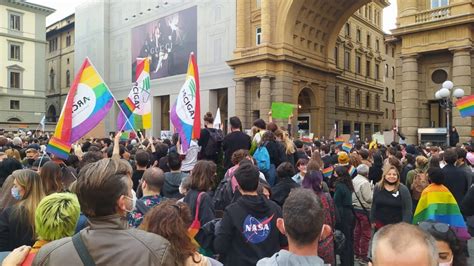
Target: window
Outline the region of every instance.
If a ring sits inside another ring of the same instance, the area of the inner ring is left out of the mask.
[[[21,59],[21,46],[22,45],[18,44],[11,43],[9,48],[9,60],[15,60],[20,61]]]
[[[395,103],[395,91],[396,90],[392,89],[392,102]]]
[[[261,7],[261,0],[256,0],[256,7],[259,8]]]
[[[372,6],[369,6],[369,10],[368,17],[371,22],[372,20]]]
[[[389,110],[388,112],[388,108],[386,108],[385,111],[385,118],[388,119],[389,115],[388,114]]]
[[[357,108],[358,107],[362,106],[361,105],[361,92],[359,91],[357,91],[355,100]]]
[[[386,44],[385,47],[385,54],[388,55],[389,46]]]
[[[356,67],[356,72],[357,74],[361,74],[361,58],[360,56],[356,56],[356,63],[355,61]]]
[[[443,7],[449,5],[449,0],[431,0],[431,8],[436,8]]]
[[[51,53],[57,50],[58,46],[58,44],[57,46],[58,42],[57,38],[53,38],[55,39],[49,40],[49,52]]]
[[[389,97],[389,90],[387,86],[385,89],[386,102],[387,101],[388,103]]]
[[[66,87],[70,87],[70,72],[68,69],[66,72]]]
[[[376,110],[380,110],[380,97],[381,96],[377,95],[375,100],[375,104]]]
[[[335,63],[336,67],[339,67],[339,49],[336,45],[334,52]]]
[[[54,82],[55,74],[53,69],[51,69],[49,74],[50,84],[50,91],[54,91]]]
[[[367,34],[367,47],[369,47],[370,49],[371,45],[371,38],[370,34]]]
[[[371,77],[371,61],[367,60],[366,63],[366,77]]]
[[[375,74],[376,80],[380,80],[380,66],[379,64],[375,64]]]
[[[66,58],[68,59],[66,60],[68,65],[70,62],[69,58]]]
[[[14,71],[10,71],[9,77],[10,79],[9,86],[10,88],[14,88],[18,89],[21,88],[21,83],[20,85],[21,79],[21,72]]]
[[[336,86],[335,89],[335,101],[336,105],[339,105],[339,86]]]
[[[380,50],[380,44],[378,39],[376,39],[376,51],[379,52]]]
[[[262,32],[261,28],[259,27],[257,27],[256,30],[256,45],[260,45],[261,44]]]
[[[388,78],[389,76],[389,68],[388,64],[385,64],[385,77]]]
[[[346,105],[350,105],[350,91],[348,87],[346,87],[344,93],[344,104]]]
[[[366,4],[365,9],[364,15],[367,19],[368,16],[368,12],[369,14],[368,10],[368,6]]]
[[[351,24],[347,23],[345,25],[345,37],[349,37],[351,36],[350,31],[350,25]]]
[[[366,108],[369,109],[370,109],[370,104],[371,98],[370,93],[367,93],[366,98]]]
[[[356,36],[356,41],[360,43],[361,41],[361,30],[359,29],[357,29]]]
[[[350,51],[345,51],[344,56],[344,69],[346,70],[350,70],[350,55],[351,57]]]
[[[71,46],[71,37],[72,36],[68,35],[66,37],[66,47],[67,47]]]
[[[392,79],[395,79],[395,68],[394,67],[390,68],[392,69]]]
[[[9,14],[10,18],[9,25],[9,29],[12,30],[21,31],[21,14],[11,13]]]
[[[394,47],[392,47],[391,52],[391,57],[394,58],[395,56],[395,51]]]
[[[15,110],[19,110],[20,108],[20,101],[16,100],[10,100],[10,109]]]

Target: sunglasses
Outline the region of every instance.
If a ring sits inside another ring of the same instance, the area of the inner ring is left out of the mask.
[[[423,221],[418,224],[420,228],[424,230],[425,231],[429,231],[433,229],[438,232],[441,233],[447,233],[450,229],[450,228],[449,224],[436,222],[430,221]]]

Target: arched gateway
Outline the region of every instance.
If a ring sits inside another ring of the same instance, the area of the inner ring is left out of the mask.
[[[244,127],[249,128],[256,114],[265,119],[271,107],[271,101],[291,102],[297,104],[301,97],[314,97],[308,101],[312,105],[304,110],[305,114],[310,117],[310,130],[316,134],[328,136],[336,121],[335,116],[336,95],[335,80],[340,71],[336,67],[336,61],[334,49],[339,33],[346,22],[359,8],[372,1],[368,0],[250,0],[246,1],[237,1],[237,25],[236,47],[233,58],[227,62],[235,71],[236,86],[235,91],[235,114],[243,119]],[[380,6],[387,6],[389,2],[380,0]],[[256,86],[259,90],[258,97],[253,96]],[[299,114],[295,114],[295,124]],[[258,100],[257,104],[250,99]]]

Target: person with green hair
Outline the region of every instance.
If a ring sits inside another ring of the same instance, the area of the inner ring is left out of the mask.
[[[5,260],[9,261],[15,259],[12,261],[23,261],[22,265],[31,265],[37,253],[41,247],[52,241],[67,237],[73,236],[75,232],[75,228],[80,215],[80,205],[76,195],[71,193],[54,193],[43,198],[40,202],[36,209],[35,216],[35,226],[38,239],[30,249],[28,246],[23,246],[19,248],[22,252],[12,252]],[[30,251],[28,253],[24,252],[26,248]],[[22,258],[21,257],[27,254],[27,256]]]

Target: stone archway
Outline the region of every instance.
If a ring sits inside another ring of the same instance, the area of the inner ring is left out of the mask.
[[[319,111],[318,120],[311,127],[315,134],[328,136],[335,122],[335,83],[336,77],[340,72],[335,68],[334,51],[338,34],[351,15],[360,8],[372,0],[260,0],[261,5],[257,6],[255,1],[237,1],[237,20],[236,47],[233,58],[227,62],[234,69],[236,83],[235,94],[235,112],[244,122],[244,127],[249,128],[253,113],[259,113],[260,117],[265,119],[272,102],[288,102],[297,103],[302,84],[318,84],[312,91],[318,98]],[[251,99],[254,83],[258,86],[261,93],[258,104],[259,110],[254,110]]]
[[[57,116],[56,107],[55,109],[54,105],[50,105],[47,112],[46,117],[46,121],[51,122],[57,122]]]

